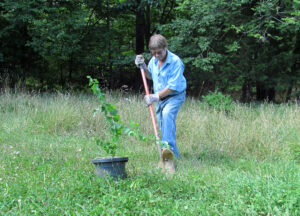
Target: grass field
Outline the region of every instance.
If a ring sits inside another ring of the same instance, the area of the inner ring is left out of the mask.
[[[228,112],[217,111],[194,99],[188,98],[179,113],[177,121],[177,140],[182,159],[177,162],[178,170],[175,176],[168,178],[156,169],[158,158],[155,142],[149,141],[144,142],[125,136],[120,139],[120,154],[129,156],[129,161],[126,166],[128,179],[117,181],[96,177],[91,159],[103,155],[103,150],[95,143],[95,137],[103,137],[109,131],[101,113],[93,118],[93,109],[97,107],[97,98],[86,94],[63,94],[13,93],[8,91],[0,93],[0,215],[300,215],[300,106],[295,104],[284,105],[258,104],[247,105],[235,104],[233,109]],[[150,116],[142,101],[142,95],[131,95],[115,93],[108,93],[107,98],[120,112],[121,120],[127,123],[132,121],[140,124],[139,128],[142,133],[149,136],[153,133]]]

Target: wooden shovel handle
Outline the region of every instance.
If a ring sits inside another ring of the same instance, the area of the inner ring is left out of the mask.
[[[156,140],[159,141],[159,138],[157,130],[156,123],[155,119],[152,105],[149,105],[149,109],[152,121],[152,124],[154,129]],[[149,95],[149,91],[146,78],[144,69],[141,69],[141,73],[143,81],[145,91],[146,95]],[[162,158],[162,153],[161,149],[160,144],[159,142],[156,142],[160,158],[161,160]]]

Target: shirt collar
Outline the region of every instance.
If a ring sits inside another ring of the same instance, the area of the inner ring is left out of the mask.
[[[170,64],[171,62],[170,52],[167,48],[167,58],[165,62],[166,64]],[[158,62],[158,59],[154,57],[155,59],[155,64],[159,63]]]

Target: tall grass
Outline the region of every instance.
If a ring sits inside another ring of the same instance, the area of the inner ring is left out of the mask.
[[[212,109],[199,102],[192,100],[188,100],[179,116],[178,125],[183,125],[178,132],[179,137],[184,136],[182,143],[187,152],[193,152],[197,154],[205,149],[208,149],[234,157],[251,157],[259,160],[297,157],[299,153],[296,146],[300,142],[299,138],[300,130],[300,110],[298,105],[278,105],[268,104],[252,105],[235,104],[234,108],[229,112],[220,112]]]
[[[116,182],[95,177],[91,159],[100,156],[104,151],[95,143],[95,137],[107,136],[108,126],[100,113],[93,118],[93,111],[97,106],[97,99],[90,94],[30,93],[5,91],[0,94],[0,215],[126,215],[130,214],[155,215],[300,215],[300,107],[296,104],[257,104],[245,105],[237,103],[229,112],[217,111],[192,98],[187,98],[177,117],[177,140],[182,159],[177,162],[177,174],[170,180],[156,170],[158,159],[155,143],[149,141],[144,142],[128,137],[121,138],[121,153],[129,156],[127,167],[128,179]],[[122,121],[139,123],[139,128],[142,133],[149,136],[154,134],[149,113],[142,100],[142,95],[135,95],[107,92],[107,98],[119,110]]]

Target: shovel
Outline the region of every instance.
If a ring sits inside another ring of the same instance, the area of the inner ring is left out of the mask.
[[[160,163],[162,163],[163,164],[162,149],[161,150],[159,139],[160,141],[157,130],[156,123],[153,111],[153,109],[152,105],[147,106],[149,107],[150,115],[151,115],[152,123],[154,129],[156,140],[157,148],[160,158]],[[143,81],[145,91],[146,95],[149,95],[149,91],[146,78],[144,69],[141,69],[141,73]]]
[[[153,111],[153,109],[152,105],[148,105],[149,109],[155,134],[156,139],[157,149],[159,154],[160,160],[159,164],[159,168],[166,169],[166,171],[173,174],[175,171],[174,164],[172,159],[173,157],[173,152],[168,149],[164,149],[162,150],[160,146],[160,141],[157,130],[156,123]],[[147,83],[144,69],[141,69],[141,73],[143,81],[145,91],[146,95],[149,95],[149,91]]]

